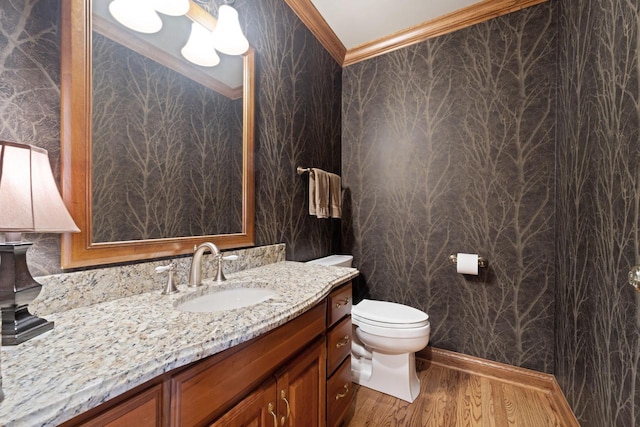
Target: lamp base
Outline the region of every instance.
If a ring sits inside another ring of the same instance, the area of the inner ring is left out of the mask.
[[[54,326],[54,322],[33,315],[28,311],[28,307],[26,305],[19,307],[10,307],[1,309],[2,323],[2,346],[9,346],[17,345],[45,332],[52,330]]]
[[[2,317],[2,345],[17,345],[53,328],[54,323],[33,315],[28,310],[28,306],[39,294],[42,286],[34,280],[28,269],[26,259],[26,252],[32,244],[28,242],[7,242],[0,245],[0,305]]]

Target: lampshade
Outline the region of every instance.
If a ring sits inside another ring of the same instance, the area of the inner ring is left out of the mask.
[[[7,232],[32,232],[51,233],[74,232],[80,231],[69,214],[58,190],[51,168],[46,150],[29,145],[0,141],[0,231]]]
[[[181,16],[187,13],[190,7],[190,3],[189,0],[154,0],[154,7],[156,11],[166,15],[175,16]]]
[[[162,27],[162,21],[154,8],[154,0],[113,0],[109,5],[109,11],[114,18],[123,25],[135,31],[148,34],[158,32]]]
[[[188,60],[193,63],[205,67],[211,67],[219,64],[220,59],[215,50],[213,40],[213,33],[202,25],[196,22],[192,22],[190,36],[186,44],[181,50],[182,55]]]
[[[218,13],[218,18],[214,33],[214,45],[216,50],[228,55],[240,55],[244,53],[248,50],[249,44],[241,29],[237,11],[232,7],[228,5],[220,5]]]

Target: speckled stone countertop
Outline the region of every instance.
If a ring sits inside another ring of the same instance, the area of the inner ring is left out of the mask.
[[[228,281],[220,285],[205,280],[204,288],[193,290],[180,286],[181,293],[168,296],[160,295],[159,291],[142,294],[50,315],[45,318],[55,321],[55,329],[16,347],[2,347],[1,361],[5,399],[0,404],[0,426],[53,426],[65,421],[164,373],[224,350],[276,328],[302,313],[326,296],[334,286],[347,282],[359,274],[355,268],[328,267],[294,262],[281,262],[228,275]],[[174,305],[207,291],[248,285],[273,289],[279,293],[279,297],[253,306],[214,313],[190,313],[177,310]]]

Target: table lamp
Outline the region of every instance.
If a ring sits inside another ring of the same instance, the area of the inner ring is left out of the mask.
[[[42,286],[33,279],[27,267],[26,253],[32,242],[22,241],[21,232],[40,233],[58,233],[79,231],[62,200],[53,175],[46,150],[30,145],[0,141],[0,232],[5,232],[5,242],[0,244],[0,307],[2,319],[2,345],[17,345],[53,328],[53,322],[33,315],[28,311],[28,304],[34,300],[41,291]]]

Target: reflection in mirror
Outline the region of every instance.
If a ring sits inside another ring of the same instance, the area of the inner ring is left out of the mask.
[[[186,62],[179,50],[188,37],[191,20],[185,16],[174,17],[164,16],[163,31],[152,35],[131,33],[130,37],[139,38],[150,46],[137,52],[117,42],[118,37],[109,37],[125,30],[107,13],[108,0],[93,0],[94,28],[92,42],[93,77],[92,82],[92,140],[93,242],[105,242],[179,237],[187,236],[236,233],[242,231],[242,99],[230,99],[145,56],[145,52],[163,50],[177,62]],[[242,70],[222,65],[212,69],[236,71],[239,75],[228,78],[242,83]],[[242,62],[240,58],[221,55],[223,62]],[[210,68],[202,68],[205,74]]]
[[[163,35],[153,35],[159,48],[139,34],[126,29],[104,14],[110,0],[63,0],[62,44],[63,72],[72,76],[62,84],[63,147],[62,179],[64,197],[82,231],[80,237],[68,236],[63,237],[63,268],[133,260],[192,252],[194,244],[213,239],[221,248],[239,247],[253,244],[253,50],[240,57],[223,56],[219,67],[206,68],[191,64],[178,53],[188,38],[191,19],[200,17],[213,18],[193,3],[188,17],[163,17]],[[82,49],[83,42],[70,35],[82,33],[91,46],[90,52]],[[77,10],[89,14],[84,20]],[[85,85],[83,77],[93,76]],[[82,176],[92,177],[89,183]]]
[[[231,100],[102,37],[94,35],[93,48],[93,216],[93,238],[95,242],[175,237],[211,234],[229,234],[241,231],[242,193],[242,100]]]

